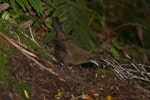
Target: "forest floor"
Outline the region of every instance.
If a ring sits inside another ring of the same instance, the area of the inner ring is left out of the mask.
[[[62,64],[56,63],[55,61],[49,60],[50,64],[51,62],[56,69],[55,71],[60,75],[58,75],[54,74],[47,70],[40,68],[39,65],[24,55],[18,50],[14,47],[8,43],[9,46],[15,50],[15,54],[10,54],[9,57],[9,62],[7,65],[8,75],[4,78],[8,78],[6,84],[7,82],[7,86],[0,86],[0,100],[29,100],[27,99],[34,100],[149,100],[148,96],[143,93],[140,88],[137,88],[137,83],[133,80],[120,80],[112,71],[108,72],[103,71],[102,68],[103,64],[101,64],[99,68],[97,67],[93,67],[93,65],[75,66],[70,66],[72,71],[70,71]],[[7,43],[5,39],[1,39],[1,43]],[[44,67],[48,64],[44,63]]]
[[[11,11],[13,7],[4,8],[1,12],[5,12],[0,17],[6,17],[10,16],[10,22],[3,23],[3,20],[0,19],[0,100],[150,100],[150,66],[142,64],[139,61],[144,62],[145,61],[149,62],[147,58],[150,54],[147,49],[148,55],[147,55],[142,47],[132,46],[131,54],[135,55],[140,60],[137,61],[131,57],[129,60],[117,59],[113,56],[118,56],[123,55],[123,52],[128,50],[130,46],[125,44],[125,45],[118,42],[116,43],[112,39],[116,40],[115,35],[129,36],[134,37],[133,30],[138,32],[134,32],[136,34],[134,38],[138,37],[137,40],[143,43],[142,32],[144,27],[148,33],[149,25],[149,12],[147,12],[148,4],[147,6],[146,0],[143,0],[143,4],[145,8],[141,8],[138,4],[126,2],[116,3],[111,4],[111,3],[104,2],[103,6],[99,8],[94,8],[92,1],[104,1],[102,0],[88,0],[92,7],[90,11],[96,9],[92,11],[92,16],[89,20],[90,24],[95,17],[94,25],[86,25],[93,27],[93,34],[95,32],[103,47],[106,47],[105,50],[98,50],[99,53],[96,54],[96,59],[99,64],[98,67],[91,64],[86,64],[74,66],[66,66],[62,63],[57,60],[54,56],[54,44],[50,43],[47,45],[42,44],[41,42],[49,31],[53,32],[50,19],[52,15],[58,15],[58,17],[63,17],[64,22],[67,18],[65,18],[65,13],[60,11],[70,12],[75,11],[75,15],[81,15],[81,21],[83,21],[82,18],[88,19],[87,14],[90,12],[85,12],[83,16],[76,12],[78,8],[82,9],[82,6],[77,7],[76,4],[74,8],[74,1],[80,1],[78,0],[70,0],[64,1],[65,3],[60,2],[58,5],[58,9],[54,9],[48,0],[48,5],[44,3],[41,5],[45,6],[43,12],[45,15],[42,17],[35,17],[36,13],[34,8],[32,8],[32,4],[28,7],[32,10],[24,15],[30,15],[35,18],[24,22],[20,22],[20,20],[27,20],[26,16],[22,15],[22,11],[19,16],[14,13],[16,11]],[[124,32],[114,34],[116,30],[120,30]],[[82,27],[77,28],[82,30],[81,32],[83,32],[82,28],[85,27],[83,23]],[[77,22],[76,26],[82,25],[82,23]],[[125,37],[127,40],[131,40],[132,38]],[[73,15],[73,18],[71,16],[71,20],[75,18],[77,17]],[[138,51],[139,49],[140,53],[136,53],[133,51]],[[24,9],[17,9],[19,12]],[[20,4],[20,2],[16,0],[16,3]],[[16,4],[18,8],[22,7]],[[140,22],[143,25],[136,24]],[[25,28],[29,29],[27,33]],[[95,49],[101,49],[100,46]],[[103,11],[99,14],[100,9]],[[142,17],[139,21],[138,17]],[[129,23],[133,21],[137,23]],[[119,25],[119,28],[114,26]],[[15,21],[17,18],[17,16],[19,20]],[[101,3],[95,3],[96,5]],[[66,6],[66,10],[63,9]],[[99,23],[95,23],[96,20]],[[126,24],[118,25],[122,23]],[[69,32],[72,32],[72,28]],[[90,31],[84,31],[87,33]],[[65,29],[68,31],[69,28]],[[118,6],[113,6],[115,4]],[[70,11],[65,11],[68,9]],[[148,19],[147,21],[143,19]],[[99,30],[100,26],[102,28]],[[39,43],[41,45],[36,45]],[[114,45],[112,49],[110,48]],[[56,0],[52,0],[53,2]],[[125,4],[129,4],[128,6]],[[87,8],[83,6],[87,10]],[[84,12],[84,10],[80,11]],[[112,28],[111,30],[108,28]],[[101,29],[103,30],[101,33]],[[9,24],[14,23],[16,24]],[[33,32],[32,34],[31,29]]]

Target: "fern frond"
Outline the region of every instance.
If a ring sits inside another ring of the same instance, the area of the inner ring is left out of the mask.
[[[9,0],[9,2],[14,11],[18,14],[18,9],[17,11],[19,5],[25,12],[26,8],[28,8],[26,9],[30,11],[30,7],[34,8],[34,9],[40,17],[41,13],[42,15],[42,4],[41,0]]]
[[[63,21],[62,25],[66,38],[69,34],[70,35],[72,36],[74,41],[79,45],[85,48],[86,49],[90,50],[95,48],[95,42],[98,43],[99,43],[95,36],[94,36],[93,32],[89,26],[88,27],[88,23],[93,13],[93,12],[88,11],[83,5],[85,3],[79,4],[79,2],[75,2],[75,1],[73,2],[64,0],[60,0],[62,1],[60,3],[59,0],[54,0],[53,3],[55,5],[54,12],[52,16],[59,16],[57,17],[61,16],[60,20]]]

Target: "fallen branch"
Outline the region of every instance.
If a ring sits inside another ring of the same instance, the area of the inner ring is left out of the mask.
[[[0,31],[0,35],[4,38],[11,44],[15,47],[25,56],[37,64],[40,68],[45,70],[58,77],[59,80],[64,81],[66,80],[78,83],[83,86],[86,87],[84,86],[95,89],[96,90],[100,93],[101,93],[102,96],[106,96],[103,92],[95,87],[92,86],[84,82],[83,82],[80,80],[73,78],[68,75],[64,74],[66,73],[61,73],[61,77],[59,73],[58,75],[58,72],[55,71],[51,68],[56,68],[55,67],[54,65],[49,62],[51,61],[43,60],[43,59],[39,57],[35,54],[25,49],[24,47],[26,47],[26,46],[6,36],[2,33]],[[50,68],[46,67],[41,63],[38,61],[40,61],[47,64],[48,65],[52,67]]]
[[[22,54],[26,56],[26,57],[30,59],[38,65],[43,69],[44,69],[56,76],[60,76],[59,75],[57,72],[53,71],[53,69],[45,67],[44,65],[40,63],[37,59],[39,59],[39,57],[35,54],[34,54],[31,52],[30,52],[23,48],[22,44],[19,43],[14,40],[9,38],[2,33],[0,31],[0,35],[4,38],[11,44],[15,47],[21,52],[22,52]]]
[[[99,58],[105,63],[103,64],[105,64],[112,70],[116,73],[117,77],[122,80],[127,80],[132,81],[132,79],[137,79],[148,82],[149,84],[150,82],[150,72],[147,71],[146,68],[149,69],[150,67],[145,65],[139,64],[134,61],[131,61],[122,59],[122,62],[123,60],[125,64],[119,63],[118,61],[114,60],[109,60],[102,57]],[[144,92],[142,93],[148,94],[146,95],[150,97],[150,91],[145,89],[136,83],[135,87],[141,90],[142,91]]]

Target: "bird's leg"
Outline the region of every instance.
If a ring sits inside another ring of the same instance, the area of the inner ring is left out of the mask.
[[[60,61],[59,65],[61,73],[62,72],[64,72],[64,67],[63,69],[64,66]]]
[[[66,68],[71,75],[75,78],[76,76],[75,72],[73,71],[71,66],[67,65],[65,65],[62,63],[60,63],[60,69],[63,73],[64,71],[64,67],[66,67]]]
[[[69,71],[74,78],[76,77],[76,74],[75,73],[72,69],[72,67],[67,65],[68,66],[66,66]]]

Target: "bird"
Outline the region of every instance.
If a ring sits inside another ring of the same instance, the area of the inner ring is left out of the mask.
[[[55,43],[55,54],[58,59],[66,65],[68,66],[71,65],[79,65],[87,63],[93,63],[98,66],[100,65],[94,60],[94,59],[92,55],[87,51],[80,47],[74,43],[73,43],[65,38],[64,33],[63,31],[59,20],[58,17],[53,17],[52,20],[52,27],[53,25],[55,32],[56,30],[56,39],[54,45]]]

